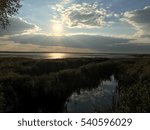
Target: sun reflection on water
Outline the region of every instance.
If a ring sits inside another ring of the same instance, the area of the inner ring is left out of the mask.
[[[61,59],[66,58],[66,54],[64,53],[49,53],[47,56],[48,59]]]

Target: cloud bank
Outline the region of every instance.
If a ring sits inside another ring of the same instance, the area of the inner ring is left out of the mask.
[[[27,50],[39,51],[66,52],[111,52],[130,53],[149,53],[150,48],[149,44],[137,43],[135,43],[133,39],[123,38],[119,38],[102,36],[94,35],[96,36],[84,35],[78,35],[70,36],[58,37],[42,35],[36,35],[26,35],[10,37],[9,39],[3,39],[3,42],[0,38],[0,43],[4,43],[5,44],[0,44],[0,47],[5,49],[8,50],[16,51],[15,49],[20,48],[18,51],[22,51],[29,49]]]

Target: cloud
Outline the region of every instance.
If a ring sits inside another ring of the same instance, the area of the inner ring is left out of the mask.
[[[93,52],[95,51],[91,49],[81,48],[76,48],[70,47],[58,46],[44,45],[30,44],[32,43],[24,44],[17,42],[19,43],[17,43],[8,39],[7,40],[2,38],[0,38],[0,51],[17,51],[21,52],[19,51],[28,52]]]
[[[0,36],[7,35],[11,35],[25,33],[25,34],[37,32],[39,29],[39,27],[24,20],[25,19],[20,18],[12,17],[14,18],[9,18],[10,22],[10,25],[8,26],[6,30],[0,30]]]
[[[70,0],[62,0],[62,2],[66,3],[70,2]]]
[[[140,53],[145,54],[146,53],[150,54],[150,45],[149,44],[137,43],[139,44],[135,43],[128,43],[126,44],[127,43],[118,45],[112,47],[111,50],[113,52],[128,53]]]
[[[14,36],[9,39],[17,43],[28,44],[32,44],[46,46],[60,46],[72,48],[89,49],[97,51],[104,51],[111,50],[111,48],[117,44],[125,43],[129,42],[130,39],[124,38],[120,38],[110,37],[95,35],[77,35],[67,36],[59,37],[55,36],[37,35],[24,35],[20,36]]]
[[[101,27],[105,25],[104,19],[106,15],[106,10],[102,8],[99,8],[99,5],[97,3],[91,4],[85,3],[81,3],[83,4],[72,4],[68,6],[62,4],[58,4],[52,8],[57,11],[58,15],[58,17],[52,21],[55,22],[59,22],[64,24],[68,26],[69,27],[80,27],[78,28],[85,27]],[[58,21],[59,16],[60,18]]]
[[[150,6],[148,6],[144,8],[143,9],[137,10],[126,12],[125,12],[123,16],[124,16],[124,19],[122,19],[126,21],[133,26],[137,31],[136,35],[138,35],[138,36],[150,34],[149,29],[150,31]]]
[[[107,36],[91,35],[76,35],[59,37],[55,36],[49,36],[37,34],[32,34],[34,35],[29,34],[31,35],[26,35],[16,36],[10,37],[6,39],[3,38],[3,42],[0,38],[0,50],[6,51],[4,50],[10,50],[14,51],[16,48],[16,51],[39,51],[66,52],[111,52],[130,53],[149,53],[150,51],[150,45],[145,42],[146,43],[140,43],[140,41],[136,39],[123,38],[111,37]]]

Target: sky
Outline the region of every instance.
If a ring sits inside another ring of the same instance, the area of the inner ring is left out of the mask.
[[[15,16],[9,18],[10,22],[10,26],[8,26],[6,30],[0,30],[0,51],[28,51],[33,52],[37,51],[56,52],[101,52],[108,52],[131,53],[150,53],[150,0],[21,0],[22,7],[19,11],[19,14]]]

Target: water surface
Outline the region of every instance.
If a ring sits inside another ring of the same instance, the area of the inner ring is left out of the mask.
[[[129,58],[133,57],[131,55],[123,54],[109,54],[105,53],[107,54],[103,53],[37,53],[33,52],[32,54],[32,52],[28,53],[15,52],[11,53],[13,52],[2,53],[1,51],[0,56],[1,57],[23,57],[27,58],[40,59],[58,59],[73,58],[124,58],[131,57]]]
[[[93,88],[92,90],[81,90],[80,93],[74,92],[69,98],[65,104],[65,111],[70,113],[79,112],[106,112],[111,110],[118,95],[118,93],[116,93],[117,86],[117,82],[112,75],[111,80],[102,81],[97,88]]]

